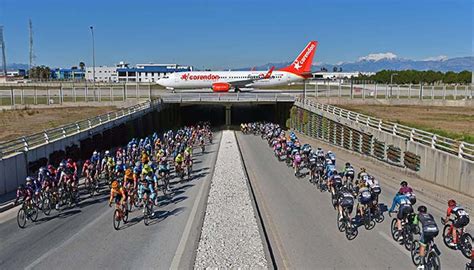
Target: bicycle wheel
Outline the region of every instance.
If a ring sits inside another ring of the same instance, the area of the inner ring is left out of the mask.
[[[47,216],[49,216],[51,211],[51,202],[49,198],[50,197],[45,196],[42,203],[43,207],[42,212],[43,210],[43,213]]]
[[[399,234],[397,226],[397,219],[395,218],[393,218],[391,224],[391,232],[392,238],[396,241],[398,241],[399,238]]]
[[[128,221],[129,212],[128,209],[125,209],[122,219],[125,225]]]
[[[38,217],[38,209],[34,204],[31,209],[29,211],[29,216],[31,220],[31,221],[36,222],[36,221]]]
[[[341,221],[339,212],[338,210],[337,219],[337,225],[338,229],[340,232],[344,232],[346,228],[345,227],[345,221],[342,219]]]
[[[413,241],[413,233],[409,232],[406,232],[404,236],[404,244],[405,248],[409,251],[412,249]]]
[[[20,208],[17,214],[17,222],[19,227],[21,228],[25,228],[26,222],[26,214],[24,208],[22,208],[24,207]]]
[[[351,223],[348,223],[347,221],[345,236],[346,234],[346,238],[350,241],[356,238],[358,234],[358,230],[356,226]]]
[[[431,251],[428,255],[426,260],[427,264],[427,268],[425,269],[440,270],[441,268],[441,263],[438,255],[435,251]]]
[[[115,230],[118,230],[119,229],[121,220],[120,215],[120,210],[116,209],[114,212],[113,219],[113,225]]]
[[[419,241],[415,240],[412,245],[412,248],[410,252],[411,254],[412,261],[416,266],[420,265],[421,261],[422,258],[419,255],[419,249],[420,245]]]
[[[375,227],[376,223],[372,218],[370,207],[366,209],[368,210],[367,211],[364,218],[364,226],[366,230],[371,230]]]
[[[467,259],[471,259],[472,252],[473,248],[473,237],[468,233],[464,233],[460,238],[460,248],[462,253]]]
[[[457,247],[449,245],[451,244],[453,240],[452,237],[452,233],[449,232],[450,228],[450,225],[448,224],[444,226],[443,231],[443,241],[446,246],[451,249],[457,249],[455,248]],[[454,227],[453,229],[455,229]]]

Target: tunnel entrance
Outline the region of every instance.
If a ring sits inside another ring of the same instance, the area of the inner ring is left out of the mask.
[[[289,102],[277,102],[279,103],[263,104],[194,104],[190,105],[184,104],[180,105],[179,113],[182,125],[190,125],[200,121],[210,121],[212,126],[216,127],[225,126],[237,126],[244,122],[266,121],[278,123],[283,126],[286,126],[286,121],[289,117],[290,110],[293,103]]]

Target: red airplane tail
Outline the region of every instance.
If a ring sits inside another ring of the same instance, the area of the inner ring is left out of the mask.
[[[310,41],[304,49],[297,57],[293,62],[292,64],[286,67],[280,69],[280,71],[285,71],[293,73],[298,75],[305,76],[311,73],[311,68],[314,56],[315,53],[317,48],[318,42],[316,41]]]

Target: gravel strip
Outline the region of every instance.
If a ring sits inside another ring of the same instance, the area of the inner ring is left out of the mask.
[[[242,163],[235,136],[234,131],[224,131],[222,137],[208,198],[206,211],[194,267],[198,269],[221,268],[260,269],[267,269],[267,261],[265,257],[264,249],[251,200]]]

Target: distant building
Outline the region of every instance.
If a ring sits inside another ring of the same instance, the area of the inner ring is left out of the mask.
[[[57,68],[55,69],[51,69],[50,71],[50,75],[51,79],[56,80],[84,80],[85,76],[85,71],[80,69],[73,69],[61,68]]]
[[[327,80],[350,79],[351,77],[356,78],[361,74],[366,75],[373,75],[376,73],[370,72],[333,72],[319,71],[317,72],[313,72],[313,79],[326,80]]]
[[[95,81],[98,82],[118,82],[117,69],[117,67],[113,67],[102,66],[98,67],[95,67]],[[85,79],[89,81],[94,81],[94,75],[93,77],[94,72],[92,67],[86,67]]]
[[[19,70],[12,70],[8,71],[7,69],[7,77],[21,77],[21,78],[26,76],[26,70],[22,69],[17,69]],[[3,71],[2,74],[3,76]]]
[[[158,79],[175,72],[191,71],[193,70],[193,66],[182,66],[175,64],[138,64],[133,68],[128,67],[128,65],[122,62],[117,66],[121,65],[117,69],[119,82],[156,82]]]

